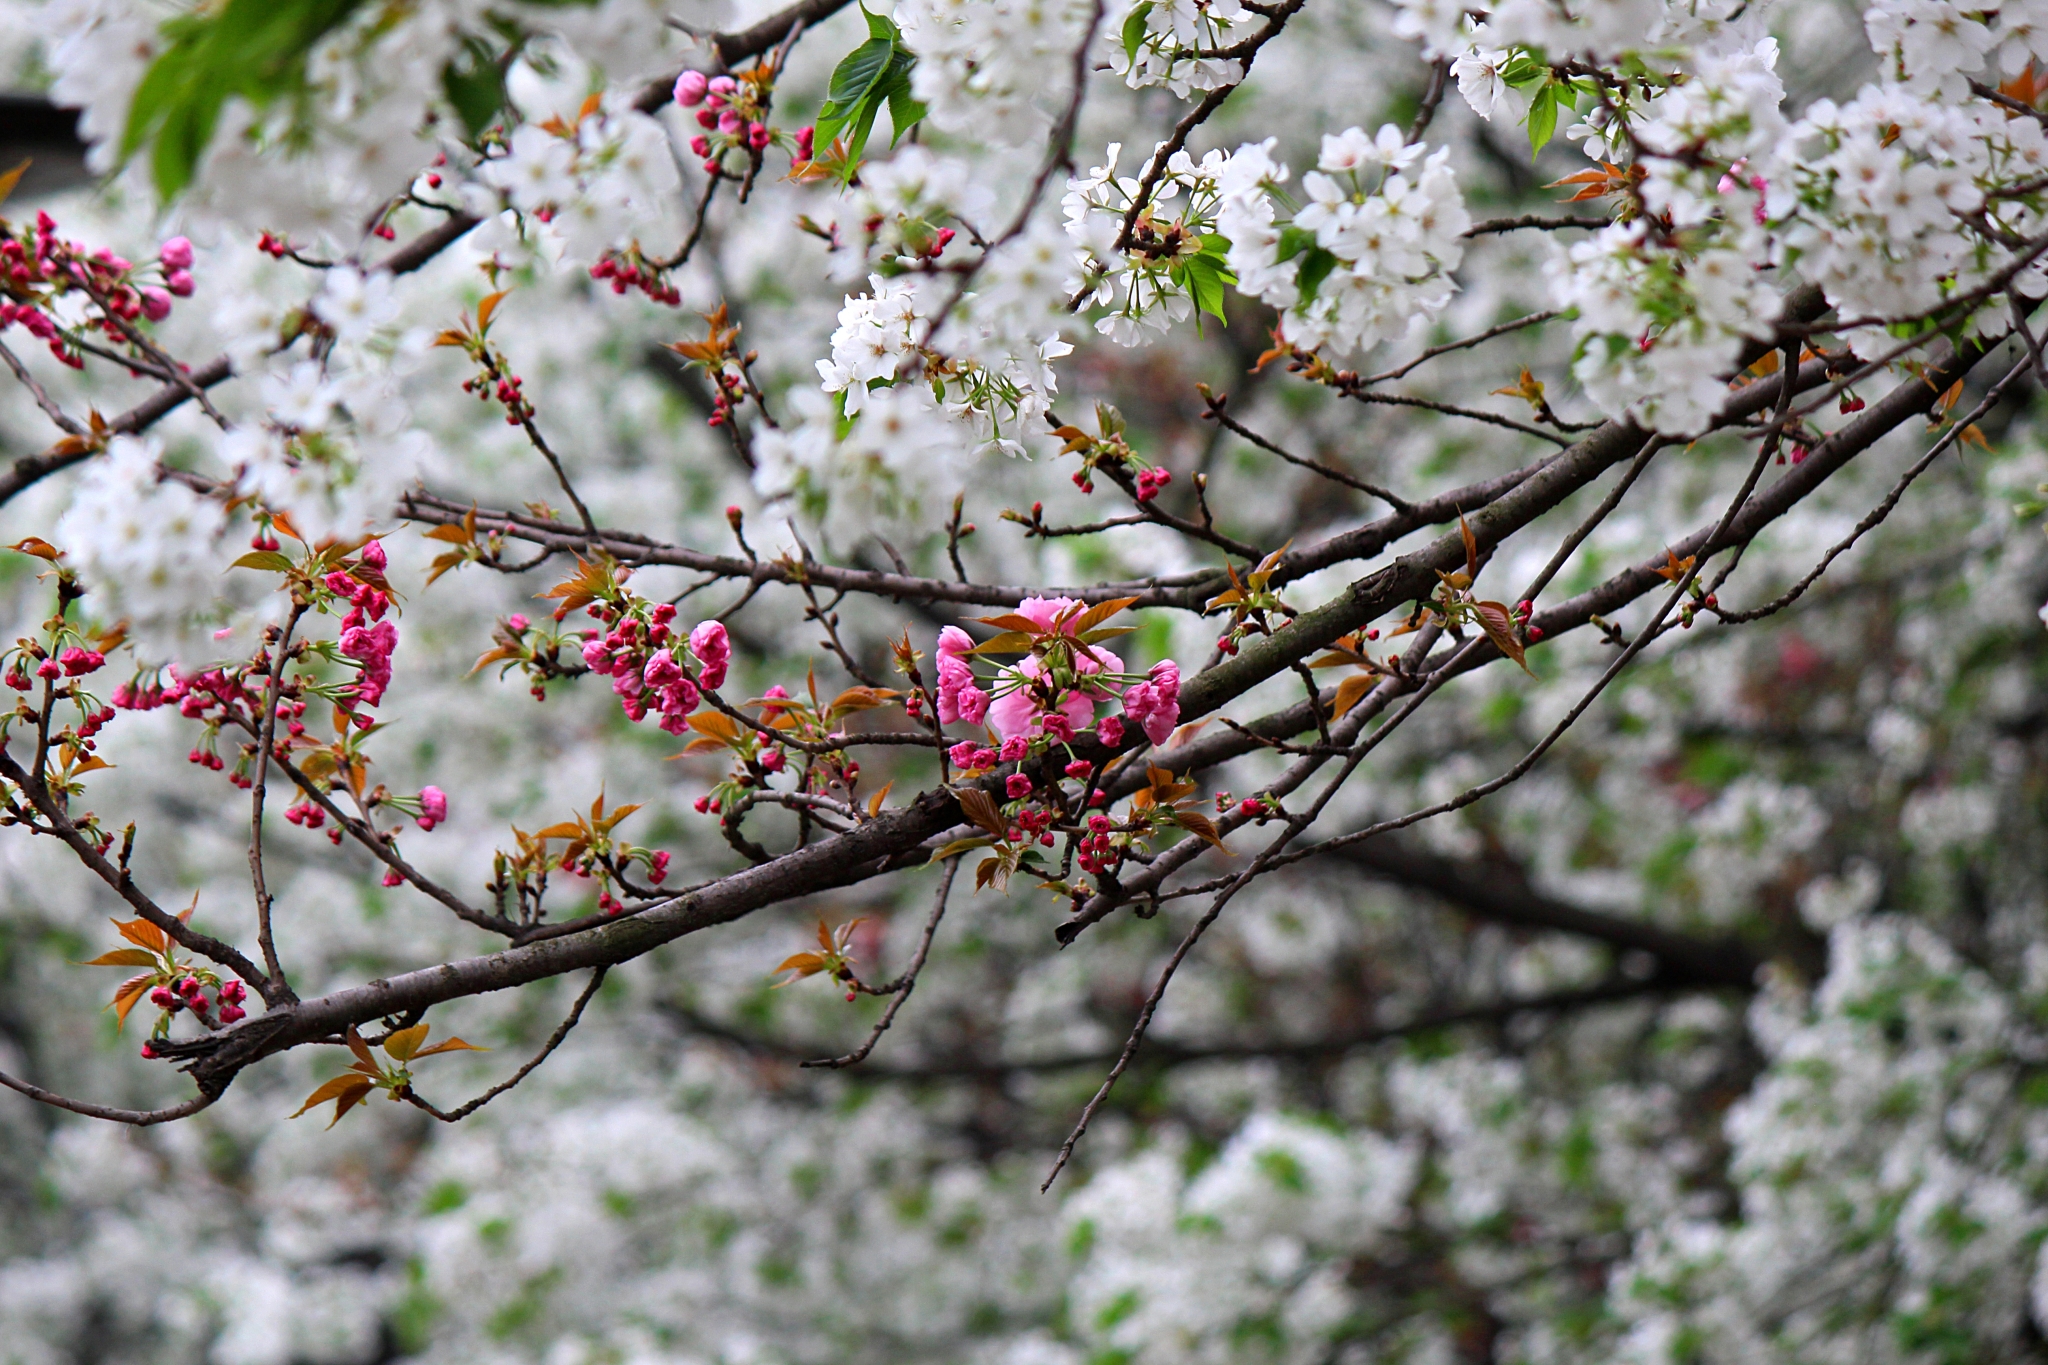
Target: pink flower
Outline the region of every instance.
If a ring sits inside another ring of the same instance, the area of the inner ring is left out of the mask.
[[[974,639],[958,626],[945,626],[939,633],[937,645],[937,653],[942,660],[949,658],[962,658],[975,648]]]
[[[1022,773],[1012,773],[1005,780],[1005,790],[1010,799],[1020,799],[1029,795],[1034,786],[1030,777]]]
[[[1102,719],[1096,727],[1097,737],[1104,746],[1114,747],[1123,743],[1124,729],[1121,719],[1115,716],[1110,716]]]
[[[700,663],[699,677],[703,686],[715,689],[724,683],[731,655],[731,646],[726,628],[717,620],[700,622],[689,634],[689,650]]]
[[[676,103],[686,107],[694,107],[704,101],[708,87],[708,77],[700,71],[686,70],[678,77],[672,94]]]
[[[1034,657],[1025,660],[1017,669],[1003,669],[1006,679],[1026,679],[1026,685],[1015,686],[994,701],[989,708],[989,720],[1001,738],[1024,735],[1034,730],[1053,732],[1044,723],[1047,713],[1036,690],[1027,683],[1043,674],[1042,662]],[[1057,702],[1057,713],[1068,737],[1093,725],[1096,699],[1092,685],[1067,691]],[[1109,651],[1097,646],[1093,649],[1100,662],[1076,653],[1077,670],[1085,675],[1100,672],[1106,666],[1110,672],[1122,672],[1122,661]]]
[[[1155,745],[1164,743],[1178,722],[1180,679],[1178,665],[1170,660],[1155,665],[1148,676],[1149,681],[1126,688],[1122,698],[1125,714],[1141,725],[1150,741]]]
[[[528,629],[530,622],[523,614],[515,613],[507,618],[506,624],[509,630],[515,634],[522,633]]]
[[[999,750],[999,760],[1005,762],[1017,762],[1027,757],[1029,752],[1028,742],[1021,734],[1005,739]]]
[[[392,673],[390,661],[397,641],[397,632],[392,622],[387,620],[370,627],[355,624],[343,630],[340,639],[341,653],[363,664],[356,688],[357,699],[364,705],[377,706],[391,680]]]
[[[437,824],[446,821],[448,813],[447,797],[442,789],[432,785],[422,788],[419,797],[421,811],[416,820],[422,830],[431,831]]]
[[[964,740],[952,746],[947,752],[950,762],[957,768],[968,769],[975,766],[973,760],[978,748],[977,744],[971,740]]]
[[[371,539],[361,549],[360,558],[363,563],[380,572],[388,566],[388,558],[378,539]]]
[[[192,265],[194,258],[193,248],[188,238],[179,236],[165,241],[160,248],[159,259],[165,270],[186,270]]]
[[[990,701],[988,693],[979,687],[972,670],[965,657],[974,646],[973,639],[957,627],[949,626],[942,629],[938,638],[938,714],[941,725],[963,720],[971,724],[979,724],[988,712]]]

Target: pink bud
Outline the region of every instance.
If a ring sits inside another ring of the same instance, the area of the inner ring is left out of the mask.
[[[151,286],[145,286],[138,290],[141,310],[145,318],[153,322],[161,321],[169,315],[172,309],[172,299],[170,294],[164,290]]]
[[[171,294],[180,297],[188,297],[194,292],[194,282],[190,273],[182,269],[174,269],[165,276],[165,286]]]
[[[742,121],[738,113],[730,107],[719,113],[716,120],[716,126],[720,132],[728,135],[738,132],[742,126]]]
[[[708,78],[701,71],[687,70],[679,75],[674,87],[673,96],[676,103],[686,107],[694,107],[704,101],[708,86]]]
[[[508,617],[506,623],[509,630],[516,634],[525,632],[529,627],[530,622],[523,614],[515,613]]]
[[[246,1016],[246,1012],[238,1006],[233,1004],[225,1004],[220,1007],[219,1016],[222,1024],[232,1024],[238,1022]]]
[[[364,545],[359,555],[363,563],[381,571],[387,567],[388,561],[386,553],[377,539],[372,539]]]
[[[710,79],[707,84],[708,92],[722,96],[729,96],[737,90],[737,81],[729,75],[720,75]]]
[[[193,247],[188,238],[179,236],[165,241],[160,248],[159,259],[164,268],[169,271],[180,271],[189,269],[194,259]]]
[[[757,151],[767,147],[771,139],[770,130],[763,124],[757,122],[750,125],[747,131],[747,143],[749,147]]]

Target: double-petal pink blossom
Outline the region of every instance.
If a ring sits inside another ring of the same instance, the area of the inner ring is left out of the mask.
[[[997,686],[1007,688],[989,707],[988,718],[999,736],[1006,738],[1047,730],[1047,720],[1055,715],[1060,719],[1050,729],[1072,735],[1093,726],[1096,702],[1117,693],[1114,682],[1087,680],[1087,675],[1122,673],[1124,664],[1116,654],[1098,645],[1082,645],[1077,641],[1071,646],[1076,672],[1083,676],[1079,684],[1053,700],[1052,707],[1033,682],[1045,674],[1044,664],[1035,654],[1016,667],[1002,669]],[[1086,608],[1077,599],[1063,598],[1029,598],[1020,603],[1016,611],[1042,629],[1072,636],[1072,623]]]
[[[1124,714],[1140,725],[1151,742],[1156,745],[1164,743],[1179,720],[1180,673],[1177,663],[1167,660],[1155,665],[1150,671],[1147,681],[1129,686],[1122,694]]]
[[[700,663],[699,680],[703,687],[717,689],[725,681],[731,656],[731,647],[727,630],[720,621],[708,620],[698,624],[690,633],[688,639],[690,651]]]
[[[970,724],[981,724],[990,709],[990,696],[977,683],[965,656],[975,647],[973,639],[957,626],[947,626],[941,630],[938,641],[938,715],[942,725],[964,720]]]

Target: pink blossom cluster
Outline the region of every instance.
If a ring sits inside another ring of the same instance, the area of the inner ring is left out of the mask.
[[[1139,471],[1136,477],[1136,498],[1140,503],[1152,501],[1164,487],[1172,482],[1172,473],[1161,467],[1151,467]]]
[[[207,1018],[217,1002],[221,1025],[233,1024],[247,1015],[240,1003],[246,999],[246,988],[240,980],[231,980],[216,987],[216,1002],[209,1002],[205,996],[205,984],[197,976],[187,975],[170,985],[158,985],[149,992],[150,1001],[164,1011],[174,1013],[182,1009],[190,1010],[202,1023],[211,1023]]]
[[[82,369],[84,357],[66,344],[56,324],[42,306],[58,293],[76,287],[92,295],[108,315],[89,322],[120,342],[126,340],[120,325],[144,318],[159,322],[171,313],[173,296],[188,296],[193,292],[191,242],[182,236],[165,241],[159,252],[159,285],[139,282],[136,265],[104,248],[93,250],[59,237],[55,218],[39,211],[33,233],[25,238],[0,237],[0,277],[17,297],[0,300],[0,332],[17,323],[48,345],[55,356],[66,365]]]
[[[957,626],[946,626],[940,632],[937,644],[938,668],[937,710],[941,724],[964,721],[970,724],[981,724],[989,709],[991,697],[978,683],[966,657],[975,646],[973,639]],[[955,759],[957,766],[970,766]]]
[[[378,540],[370,540],[358,556],[376,582],[366,582],[357,575],[338,570],[326,576],[325,587],[351,603],[351,610],[342,620],[339,644],[342,653],[363,665],[353,689],[353,704],[378,706],[392,679],[391,659],[398,640],[395,624],[386,618],[391,599],[381,584],[387,557]]]
[[[321,829],[326,822],[326,814],[322,808],[309,799],[286,808],[285,817],[289,823],[301,826],[309,831]],[[327,831],[327,836],[332,844],[339,846],[343,838],[343,830],[338,826]],[[395,884],[387,880],[386,885]]]
[[[15,690],[26,691],[32,686],[30,666],[33,662],[33,677],[53,682],[66,678],[77,678],[96,671],[105,664],[104,656],[98,651],[75,645],[66,647],[53,657],[40,645],[28,641],[15,655],[4,681]]]
[[[938,638],[938,714],[941,722],[989,723],[1004,741],[1023,742],[1036,734],[1063,743],[1093,726],[1096,703],[1121,694],[1125,716],[1142,727],[1153,743],[1162,743],[1179,719],[1179,665],[1167,660],[1155,666],[1144,679],[1124,688],[1124,663],[1113,651],[1073,639],[1072,622],[1083,613],[1085,605],[1073,598],[1029,598],[1019,604],[1015,614],[1030,620],[1040,631],[1069,638],[1064,650],[1072,660],[1073,683],[1056,685],[1039,653],[997,672],[992,691],[983,687],[969,663],[974,640],[958,627],[944,627]],[[1103,721],[1100,736],[1105,745],[1122,743],[1122,724],[1112,717]],[[957,767],[985,767],[954,758]],[[1006,751],[1000,761],[1014,761]]]
[[[1164,743],[1178,722],[1179,715],[1180,673],[1178,665],[1169,659],[1152,666],[1146,682],[1127,686],[1122,695],[1123,712],[1142,727],[1149,741],[1157,746]]]
[[[591,278],[598,280],[608,280],[614,295],[623,295],[631,289],[638,289],[652,301],[673,307],[681,305],[681,294],[664,272],[642,260],[636,250],[629,252],[609,252],[590,267]]]
[[[682,734],[701,700],[700,687],[715,689],[724,683],[732,651],[725,627],[718,621],[700,622],[683,642],[673,633],[674,605],[655,604],[643,619],[637,614],[593,605],[591,613],[612,626],[605,634],[588,639],[582,650],[584,662],[593,672],[613,678],[612,687],[629,719],[637,723],[653,711],[660,715],[659,727],[670,734]],[[693,658],[698,668],[694,679],[685,667],[684,658]]]
[[[699,71],[685,71],[677,79],[673,92],[675,102],[684,107],[697,108],[696,120],[703,129],[716,132],[733,144],[743,144],[752,151],[759,152],[769,145],[772,135],[767,126],[749,113],[754,102],[749,92],[742,92],[735,78],[725,75],[710,77]],[[710,137],[699,133],[690,142],[691,150],[705,161],[705,170],[714,171],[720,167]]]

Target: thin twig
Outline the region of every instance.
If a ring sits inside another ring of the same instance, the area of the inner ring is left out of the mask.
[[[297,1001],[276,952],[272,919],[273,899],[267,889],[262,843],[263,821],[269,764],[275,739],[275,727],[282,677],[289,658],[293,632],[308,608],[307,603],[295,601],[278,639],[264,696],[264,711],[258,738],[258,752],[251,790],[251,819],[248,858],[258,920],[258,938],[266,969],[279,999],[286,1003]]]
[[[137,1127],[145,1127],[184,1118],[203,1110],[215,1102],[216,1095],[201,1094],[178,1105],[160,1109],[143,1111],[105,1106],[71,1099],[0,1071],[0,1084],[38,1102],[85,1116],[117,1122]]]
[[[585,1008],[602,984],[608,972],[607,965],[599,965],[565,1018],[538,1053],[509,1078],[452,1111],[443,1112],[408,1088],[403,1092],[406,1100],[442,1122],[457,1122],[478,1111],[493,1099],[517,1086],[553,1053],[577,1024]]]
[[[946,861],[938,888],[915,955],[903,974],[883,988],[877,988],[878,993],[893,993],[889,1004],[862,1044],[852,1052],[833,1058],[803,1061],[801,1065],[807,1068],[839,1069],[856,1065],[865,1060],[892,1023],[901,1006],[909,997],[925,964],[939,924],[945,913],[951,887],[962,858],[957,855]]]

